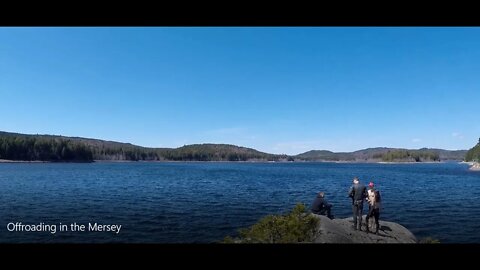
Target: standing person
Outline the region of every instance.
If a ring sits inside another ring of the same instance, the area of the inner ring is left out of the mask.
[[[330,204],[326,201],[324,192],[319,192],[313,202],[312,205],[311,209],[312,213],[320,215],[326,215],[328,218],[333,219],[333,214],[332,216],[331,211],[332,205]]]
[[[366,189],[365,185],[361,184],[358,178],[356,176],[353,180],[353,184],[350,188],[349,191],[349,195],[352,199],[353,222],[354,224],[353,226],[354,230],[357,230],[357,220],[358,222],[358,230],[362,231],[361,230],[362,217],[363,207],[363,202],[367,196]]]
[[[367,216],[366,215],[367,232],[369,232],[369,218],[373,216],[374,217],[376,226],[375,227],[375,234],[378,234],[379,226],[380,204],[381,202],[380,193],[379,191],[375,189],[373,181],[369,183],[369,188],[367,194],[367,200],[369,204],[369,210]]]

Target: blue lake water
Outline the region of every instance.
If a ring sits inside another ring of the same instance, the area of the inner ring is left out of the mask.
[[[408,228],[419,238],[430,236],[438,239],[444,243],[480,243],[480,172],[469,171],[467,165],[454,163],[428,164],[347,164],[325,163],[158,163],[135,162],[131,163],[92,163],[88,164],[60,163],[36,163],[0,164],[0,242],[54,243],[59,242],[91,243],[110,242],[143,243],[171,243],[216,242],[228,235],[235,235],[238,228],[250,226],[267,214],[282,213],[291,209],[298,202],[304,203],[309,207],[317,192],[321,190],[326,191],[326,198],[334,205],[333,213],[339,218],[351,216],[351,200],[346,196],[353,176],[358,176],[365,183],[373,180],[382,194],[383,206],[380,219],[398,222]],[[58,226],[55,234],[48,232],[9,232],[6,227],[9,222],[28,224],[62,224],[95,222],[103,224],[122,224],[120,234],[109,232],[82,232],[60,231]]]

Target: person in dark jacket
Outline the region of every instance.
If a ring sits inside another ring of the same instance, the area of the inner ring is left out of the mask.
[[[352,198],[352,202],[353,222],[354,223],[353,227],[356,231],[357,229],[357,220],[358,222],[358,230],[361,230],[362,218],[363,207],[363,203],[366,197],[367,197],[367,193],[365,185],[361,184],[358,178],[356,176],[353,180],[353,185],[350,187],[349,192],[349,197]]]
[[[328,218],[333,219],[333,214],[332,216],[331,211],[332,205],[330,204],[326,201],[324,192],[319,192],[316,197],[312,204],[312,205],[311,209],[312,213],[320,215],[326,215]]]

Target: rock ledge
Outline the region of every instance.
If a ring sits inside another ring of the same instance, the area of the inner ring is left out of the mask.
[[[313,243],[417,243],[416,237],[407,229],[403,226],[397,223],[380,220],[379,222],[380,226],[378,234],[370,233],[366,233],[365,228],[365,215],[363,218],[362,231],[353,230],[353,217],[342,219],[335,219],[331,220],[325,216],[313,215],[320,219],[320,223],[317,236]]]

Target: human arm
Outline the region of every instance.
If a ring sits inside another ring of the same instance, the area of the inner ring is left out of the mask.
[[[353,198],[354,196],[354,188],[355,187],[351,186],[348,193],[348,197],[349,197]]]

